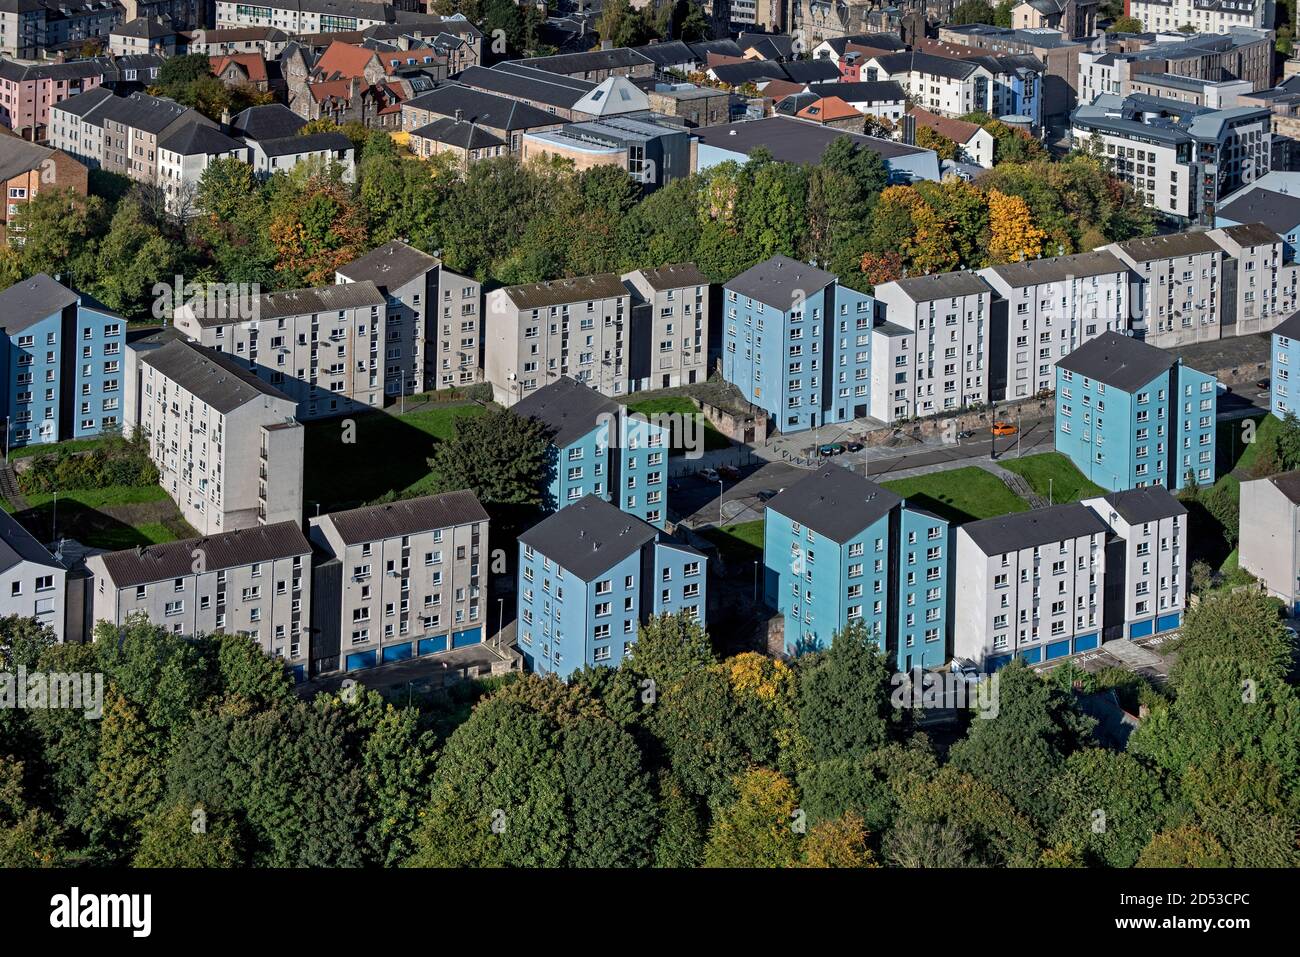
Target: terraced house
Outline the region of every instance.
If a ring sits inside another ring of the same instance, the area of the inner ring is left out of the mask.
[[[307,625],[311,604],[311,547],[296,522],[239,529],[215,535],[97,554],[86,560],[93,577],[93,620],[119,626],[136,613],[179,634],[190,635],[220,632],[246,635],[267,654],[284,661],[299,681],[307,677],[311,639]]]
[[[541,422],[550,433],[548,507],[559,510],[592,494],[661,529],[666,517],[669,430],[646,418],[626,416],[625,408],[566,375],[553,383],[535,391],[511,407],[515,414]]]
[[[949,523],[937,515],[908,504],[902,497],[838,465],[827,465],[769,500],[764,519],[764,600],[783,614],[786,648],[808,650],[829,646],[835,633],[854,623],[862,623],[899,670],[940,667],[946,662],[949,588]]]
[[[1174,491],[1190,484],[1211,485],[1215,477],[1215,430],[1218,382],[1211,376],[1191,368],[1174,355],[1133,338],[1112,332],[1097,337],[1057,362],[1056,379],[1055,444],[1094,483],[1115,492],[1158,485]]]
[[[684,613],[707,625],[707,559],[703,554],[666,536],[663,532],[591,494],[547,518],[519,537],[519,570],[517,608],[518,646],[529,666],[537,673],[554,673],[563,679],[587,665],[617,666],[633,653],[639,625],[656,615]]]
[[[123,366],[126,321],[90,298],[73,292],[42,273],[0,291],[0,367],[3,377],[2,397],[10,447],[89,437],[120,428]]]
[[[313,636],[312,675],[357,670],[383,663],[435,654],[481,642],[485,639],[489,517],[471,491],[457,491],[333,513],[309,520],[309,536],[317,554],[313,572],[312,632]]]
[[[371,280],[266,294],[249,298],[248,316],[223,301],[188,301],[177,309],[172,323],[183,335],[243,363],[258,376],[297,403],[296,418],[306,420],[383,407],[386,390],[385,371],[387,298]]]
[[[835,275],[779,254],[729,280],[723,290],[722,374],[748,401],[768,411],[781,432],[795,432],[866,415],[870,398],[870,360],[873,298],[840,285]]]

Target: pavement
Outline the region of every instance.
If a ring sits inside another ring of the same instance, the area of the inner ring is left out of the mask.
[[[456,649],[431,657],[414,658],[347,673],[339,673],[298,684],[294,689],[300,696],[310,697],[321,691],[336,692],[348,679],[370,690],[381,691],[404,687],[417,694],[471,677],[489,674],[494,664],[498,666],[509,656],[507,651],[497,649],[494,644],[485,642]]]

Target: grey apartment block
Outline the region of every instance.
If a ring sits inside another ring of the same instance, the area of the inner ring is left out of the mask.
[[[184,335],[246,364],[259,377],[297,403],[296,419],[308,420],[383,407],[385,391],[386,319],[388,299],[371,280],[329,286],[264,294],[251,300],[251,318],[229,314],[240,310],[210,309],[206,303],[185,302],[175,313],[173,324]]]
[[[1225,250],[1207,233],[1184,232],[1170,235],[1144,237],[1102,247],[1124,262],[1132,272],[1129,304],[1130,332],[1151,344],[1166,349],[1196,342],[1219,339]]]
[[[888,423],[900,417],[896,411],[906,406],[912,415],[923,416],[989,402],[988,342],[990,333],[993,290],[978,274],[967,272],[953,272],[897,280],[877,286],[874,295],[886,323],[911,332],[910,350],[899,342],[891,345],[888,362],[893,363],[910,352],[913,360],[888,366],[888,382],[873,381],[871,415]],[[876,364],[873,360],[872,376],[877,376]]]
[[[623,282],[633,294],[633,311],[643,308],[648,311],[648,343],[634,342],[632,349],[633,390],[669,388],[707,380],[708,330],[710,285],[707,278],[693,262],[639,270],[624,275]]]
[[[32,618],[52,631],[58,641],[78,640],[79,635],[71,634],[65,624],[68,569],[13,518],[7,512],[0,512],[0,618],[12,615]]]
[[[610,397],[631,392],[631,294],[617,274],[602,274],[501,288],[486,295],[484,323],[484,359],[486,380],[492,384],[494,401],[506,407],[566,374]]]
[[[185,518],[196,529],[206,534],[287,521],[302,522],[303,428],[293,417],[295,402],[226,355],[171,334],[162,345],[151,341],[128,349],[127,431],[142,430],[148,439],[151,457],[159,469],[161,486],[173,497]]]
[[[1300,271],[1295,263],[1285,263],[1284,242],[1280,235],[1263,224],[1254,223],[1213,229],[1208,234],[1228,253],[1223,265],[1220,330],[1223,336],[1248,335],[1269,331],[1297,309],[1297,281]]]
[[[311,654],[307,624],[311,603],[311,546],[294,521],[225,532],[221,534],[94,555],[85,561],[93,577],[93,620],[120,626],[136,613],[178,634],[191,635],[220,632],[250,636],[267,654],[282,659],[302,678]]]
[[[390,396],[472,384],[481,380],[481,283],[445,268],[439,259],[400,241],[389,242],[336,271],[337,283],[371,281],[387,298],[385,365],[386,394]]]
[[[1260,579],[1271,594],[1283,600],[1292,615],[1300,608],[1300,470],[1240,483],[1240,533],[1239,556],[1240,566]]]
[[[308,533],[317,553],[318,602],[313,610],[313,674],[357,669],[388,661],[435,653],[485,639],[489,550],[488,515],[471,491],[457,491],[324,515],[310,520]]]
[[[990,338],[991,393],[994,400],[1018,400],[1055,388],[1055,361],[1105,331],[1127,331],[1128,266],[1110,252],[1097,251],[989,267],[979,273],[999,296],[994,305],[994,333]]]

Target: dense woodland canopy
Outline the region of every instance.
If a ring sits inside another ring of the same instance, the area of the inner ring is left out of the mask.
[[[1079,251],[1152,231],[1152,217],[1129,188],[1106,173],[1098,159],[1078,153],[1052,163],[1026,137],[995,122],[1004,159],[972,184],[957,179],[891,186],[880,158],[839,139],[813,167],[776,162],[761,148],[744,164],[728,163],[676,181],[644,197],[623,171],[607,166],[576,174],[565,164],[522,166],[510,157],[478,161],[463,175],[444,161],[425,162],[403,153],[389,136],[354,126],[343,129],[358,144],[357,183],[343,182],[338,171],[308,164],[259,182],[245,163],[220,159],[206,171],[196,191],[169,214],[161,191],[95,171],[89,199],[63,190],[46,190],[20,209],[15,221],[26,242],[0,251],[0,286],[41,270],[59,277],[133,319],[151,317],[153,285],[183,274],[187,281],[259,283],[266,291],[332,282],[334,270],[375,246],[399,238],[441,256],[449,267],[493,284],[512,284],[694,260],[714,281],[724,281],[776,252],[820,264],[859,290],[897,276]]]
[[[996,718],[970,716],[929,736],[891,702],[890,668],[860,626],[837,635],[830,648],[786,662],[747,652],[719,661],[706,633],[686,619],[663,617],[642,628],[634,655],[617,669],[587,668],[569,681],[514,674],[418,696],[402,688],[391,700],[360,690],[298,698],[280,667],[241,636],[181,637],[140,620],[118,629],[101,625],[92,645],[58,645],[30,619],[0,619],[0,666],[8,670],[104,673],[104,717],[88,721],[79,711],[0,708],[0,867],[128,863],[137,866],[756,866],[760,867],[983,866],[1297,866],[1300,862],[1300,703],[1295,695],[1295,646],[1280,625],[1275,602],[1254,592],[1211,595],[1188,615],[1169,686],[1158,688],[1123,670],[1090,674],[1066,664],[1042,678],[1020,663],[999,673]],[[1082,696],[1109,689],[1130,712],[1149,711],[1123,750],[1100,746]]]

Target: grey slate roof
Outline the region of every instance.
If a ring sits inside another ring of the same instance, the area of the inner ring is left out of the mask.
[[[345,543],[349,545],[416,534],[437,529],[488,521],[489,516],[471,490],[456,491],[331,513],[322,517],[322,525],[326,520],[333,525]]]
[[[507,131],[555,125],[561,122],[560,118],[512,98],[498,95],[455,82],[448,82],[429,92],[405,101],[402,108],[424,109],[454,119],[457,110],[461,111],[462,119],[467,122]]]
[[[15,283],[0,293],[0,328],[12,335],[78,302],[78,296],[43,272]]]
[[[158,141],[158,148],[185,156],[198,155],[211,155],[246,150],[245,144],[226,135],[219,130],[203,123],[195,122],[181,126]]]
[[[115,98],[111,91],[101,86],[96,88],[77,94],[51,106],[51,108],[83,118],[100,107],[107,101]]]
[[[1104,500],[1131,525],[1157,521],[1161,519],[1187,514],[1187,510],[1175,496],[1162,486],[1150,486],[1114,492],[1104,496]]]
[[[907,96],[901,85],[895,81],[863,81],[859,82],[815,83],[808,84],[808,91],[820,97],[835,96],[849,103],[866,103],[903,102]]]
[[[1218,218],[1241,223],[1260,223],[1283,235],[1296,229],[1300,224],[1300,196],[1272,191],[1262,188],[1252,190],[1225,206],[1219,208],[1215,213]]]
[[[976,273],[967,271],[955,271],[946,273],[925,275],[895,280],[894,284],[915,302],[922,302],[944,298],[952,298],[993,292],[991,288],[983,278]]]
[[[679,64],[690,63],[694,62],[696,58],[687,44],[679,40],[673,40],[654,43],[635,48],[637,52],[654,62],[659,68],[668,68]]]
[[[773,61],[751,60],[739,63],[726,63],[713,66],[710,71],[717,81],[734,87],[749,83],[756,83],[772,79],[788,80],[789,76],[782,64]]]
[[[745,155],[760,146],[769,150],[777,161],[804,164],[817,164],[832,141],[849,136],[855,144],[880,155],[886,161],[894,157],[909,156],[926,151],[921,148],[849,132],[784,116],[774,116],[765,118],[698,128],[690,131],[704,145]]]
[[[652,63],[650,59],[636,50],[624,47],[605,50],[595,50],[579,53],[561,54],[545,57],[530,57],[525,62],[531,67],[553,73],[568,75],[576,73],[634,67]]]
[[[1046,258],[990,267],[992,271],[1014,289],[1045,283],[1064,281],[1069,279],[1127,272],[1128,266],[1112,254],[1101,249],[1073,255]]]
[[[968,523],[960,527],[986,555],[996,555],[1097,533],[1106,534],[1110,528],[1091,508],[1076,502],[1004,515]]]
[[[520,536],[518,540],[587,582],[592,581],[657,537],[658,533],[654,527],[593,495],[588,495],[577,502],[561,509]]]
[[[1222,232],[1239,244],[1244,247],[1276,244],[1282,242],[1282,238],[1277,231],[1261,223],[1251,222],[1231,226],[1221,227]]]
[[[1296,312],[1275,326],[1271,331],[1271,335],[1281,336],[1292,339],[1300,339],[1300,312]]]
[[[588,300],[624,297],[630,295],[618,274],[607,273],[505,287],[504,292],[519,309],[541,308]]]
[[[438,259],[400,240],[394,240],[372,250],[350,263],[337,269],[337,273],[354,282],[370,280],[382,293],[399,288],[440,265]]]
[[[1210,252],[1222,252],[1222,248],[1203,232],[1183,232],[1171,234],[1137,238],[1116,244],[1122,250],[1136,262],[1146,262],[1170,257],[1189,256]]]
[[[833,83],[840,75],[839,68],[828,59],[826,60],[791,61],[782,64],[789,79],[798,83]]]
[[[412,131],[410,135],[467,150],[474,150],[505,146],[505,141],[487,129],[469,121],[458,121],[449,117],[441,117]]]
[[[258,299],[257,306],[259,319],[266,319],[322,313],[336,313],[342,310],[386,305],[387,300],[372,281],[362,281],[263,294]],[[201,312],[202,301],[196,300],[193,316],[203,326],[230,325],[233,320],[223,314],[208,318]]]
[[[489,67],[470,66],[457,75],[457,83],[524,100],[542,103],[559,108],[569,109],[597,85],[592,82],[532,68],[520,62],[508,61]]]
[[[1177,361],[1172,354],[1135,338],[1112,331],[1108,331],[1085,343],[1057,362],[1059,367],[1129,393],[1136,391],[1170,368]]]
[[[287,136],[279,138],[261,140],[257,143],[267,157],[301,154],[323,151],[345,151],[354,149],[353,144],[344,134],[337,132],[320,132],[311,134]]]
[[[724,289],[771,306],[785,313],[802,300],[808,299],[837,279],[834,274],[783,255],[778,254],[754,266],[725,283]]]
[[[518,416],[537,419],[553,432],[551,443],[558,448],[563,448],[586,435],[596,428],[602,415],[618,416],[622,406],[569,376],[561,376],[558,380],[538,389],[515,404],[511,409]]]
[[[644,268],[638,271],[654,290],[666,290],[701,285],[707,286],[710,282],[709,278],[701,271],[695,263],[681,263],[666,265],[652,269]]]
[[[181,338],[174,338],[160,346],[143,353],[140,360],[223,415],[261,398],[288,400],[286,395],[263,381],[225,354]]]
[[[21,562],[26,561],[62,570],[62,564],[21,525],[7,512],[0,511],[0,571],[7,571]]]
[[[1267,481],[1271,482],[1274,486],[1294,504],[1300,505],[1300,470],[1294,470],[1267,477]]]
[[[935,75],[953,79],[964,79],[977,70],[977,64],[966,60],[958,60],[920,52],[910,51],[884,55],[875,58],[881,70],[891,75],[906,72],[918,72],[929,75]]]
[[[267,104],[247,108],[232,118],[231,127],[236,134],[252,140],[274,139],[294,136],[307,122],[283,104]]]
[[[36,169],[56,151],[52,149],[11,135],[0,135],[0,181],[5,181],[26,172]]]
[[[103,554],[101,558],[115,587],[119,589],[193,575],[194,551],[202,552],[207,571],[212,572],[249,564],[310,555],[311,547],[294,521],[237,530],[206,537],[193,538],[164,544],[155,544]]]
[[[768,501],[767,509],[794,521],[840,544],[844,544],[880,519],[903,500],[900,496],[839,465],[827,464]]]

